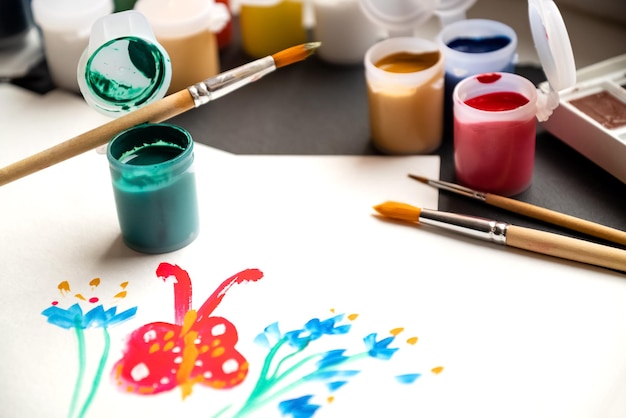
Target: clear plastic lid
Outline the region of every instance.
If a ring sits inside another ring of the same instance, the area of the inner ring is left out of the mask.
[[[576,82],[576,70],[574,58],[568,33],[561,15],[553,0],[529,0],[529,17],[533,40],[547,80],[548,91],[539,91],[537,106],[537,117],[539,121],[546,121],[559,104],[560,99],[558,91],[574,86]]]
[[[77,67],[77,78],[81,93],[89,105],[104,114],[114,116],[131,111],[164,97],[171,81],[171,64],[167,52],[157,41],[145,16],[136,11],[130,10],[112,14],[98,19],[92,27],[88,46],[82,54]]]
[[[359,0],[362,9],[366,16],[375,23],[392,32],[401,33],[408,33],[412,32],[434,15],[438,15],[444,22],[463,19],[465,18],[465,11],[473,5],[476,0]]]

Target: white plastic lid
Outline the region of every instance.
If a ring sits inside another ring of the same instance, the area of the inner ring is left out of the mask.
[[[560,99],[558,91],[574,86],[576,82],[576,70],[574,58],[568,33],[561,15],[553,0],[529,0],[529,17],[533,40],[547,80],[548,91],[540,91],[538,96],[537,109],[537,117],[539,121],[546,121],[559,104]]]
[[[154,32],[160,39],[166,37],[184,37],[207,29],[214,33],[220,32],[230,20],[230,13],[227,6],[214,0],[190,0],[182,1],[160,0],[138,0],[134,6],[134,10],[142,13],[148,20]]]
[[[171,80],[171,62],[166,50],[158,43],[145,17],[134,9],[105,16],[97,20],[92,27],[88,46],[82,54],[77,67],[77,79],[81,93],[89,105],[100,112],[109,116],[115,116],[132,111],[165,96]]]
[[[113,0],[57,0],[53,1],[47,0],[32,0],[31,7],[34,21],[43,28],[48,30],[74,32],[79,32],[86,29],[88,31],[92,23],[98,18],[105,15],[113,13],[114,9],[114,5]]]
[[[465,17],[465,11],[474,4],[476,0],[360,0],[360,6],[367,17],[373,22],[390,31],[407,33],[413,31],[434,15],[438,14],[443,21],[462,19]]]

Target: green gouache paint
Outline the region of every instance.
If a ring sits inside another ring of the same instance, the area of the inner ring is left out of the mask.
[[[166,77],[166,59],[158,48],[153,44],[137,37],[122,37],[110,41],[101,46],[87,61],[84,75],[89,92],[103,101],[118,106],[124,110],[141,105],[154,98],[162,87]]]
[[[124,241],[130,248],[147,253],[163,253],[180,249],[193,241],[198,233],[198,215],[195,176],[192,168],[193,158],[193,141],[188,132],[176,126],[167,124],[143,124],[123,132],[111,141],[107,153],[109,159],[119,223]]]

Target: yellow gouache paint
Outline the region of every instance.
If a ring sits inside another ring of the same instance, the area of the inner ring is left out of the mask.
[[[308,40],[303,22],[303,2],[298,0],[287,0],[279,1],[275,4],[266,5],[261,2],[257,3],[250,0],[242,0],[240,11],[240,23],[242,46],[245,52],[252,57],[259,58],[271,55],[284,49],[304,43]]]

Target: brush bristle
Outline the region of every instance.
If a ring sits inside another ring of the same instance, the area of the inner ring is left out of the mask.
[[[407,204],[393,201],[389,201],[384,203],[374,206],[374,209],[381,214],[392,219],[415,223],[419,221],[421,210],[420,208]]]
[[[321,46],[321,42],[310,42],[288,48],[277,53],[272,55],[272,57],[274,60],[276,68],[280,68],[305,59],[311,55]]]
[[[429,180],[429,179],[424,177],[412,174],[408,174],[409,177],[416,180],[426,184],[428,184]]]

